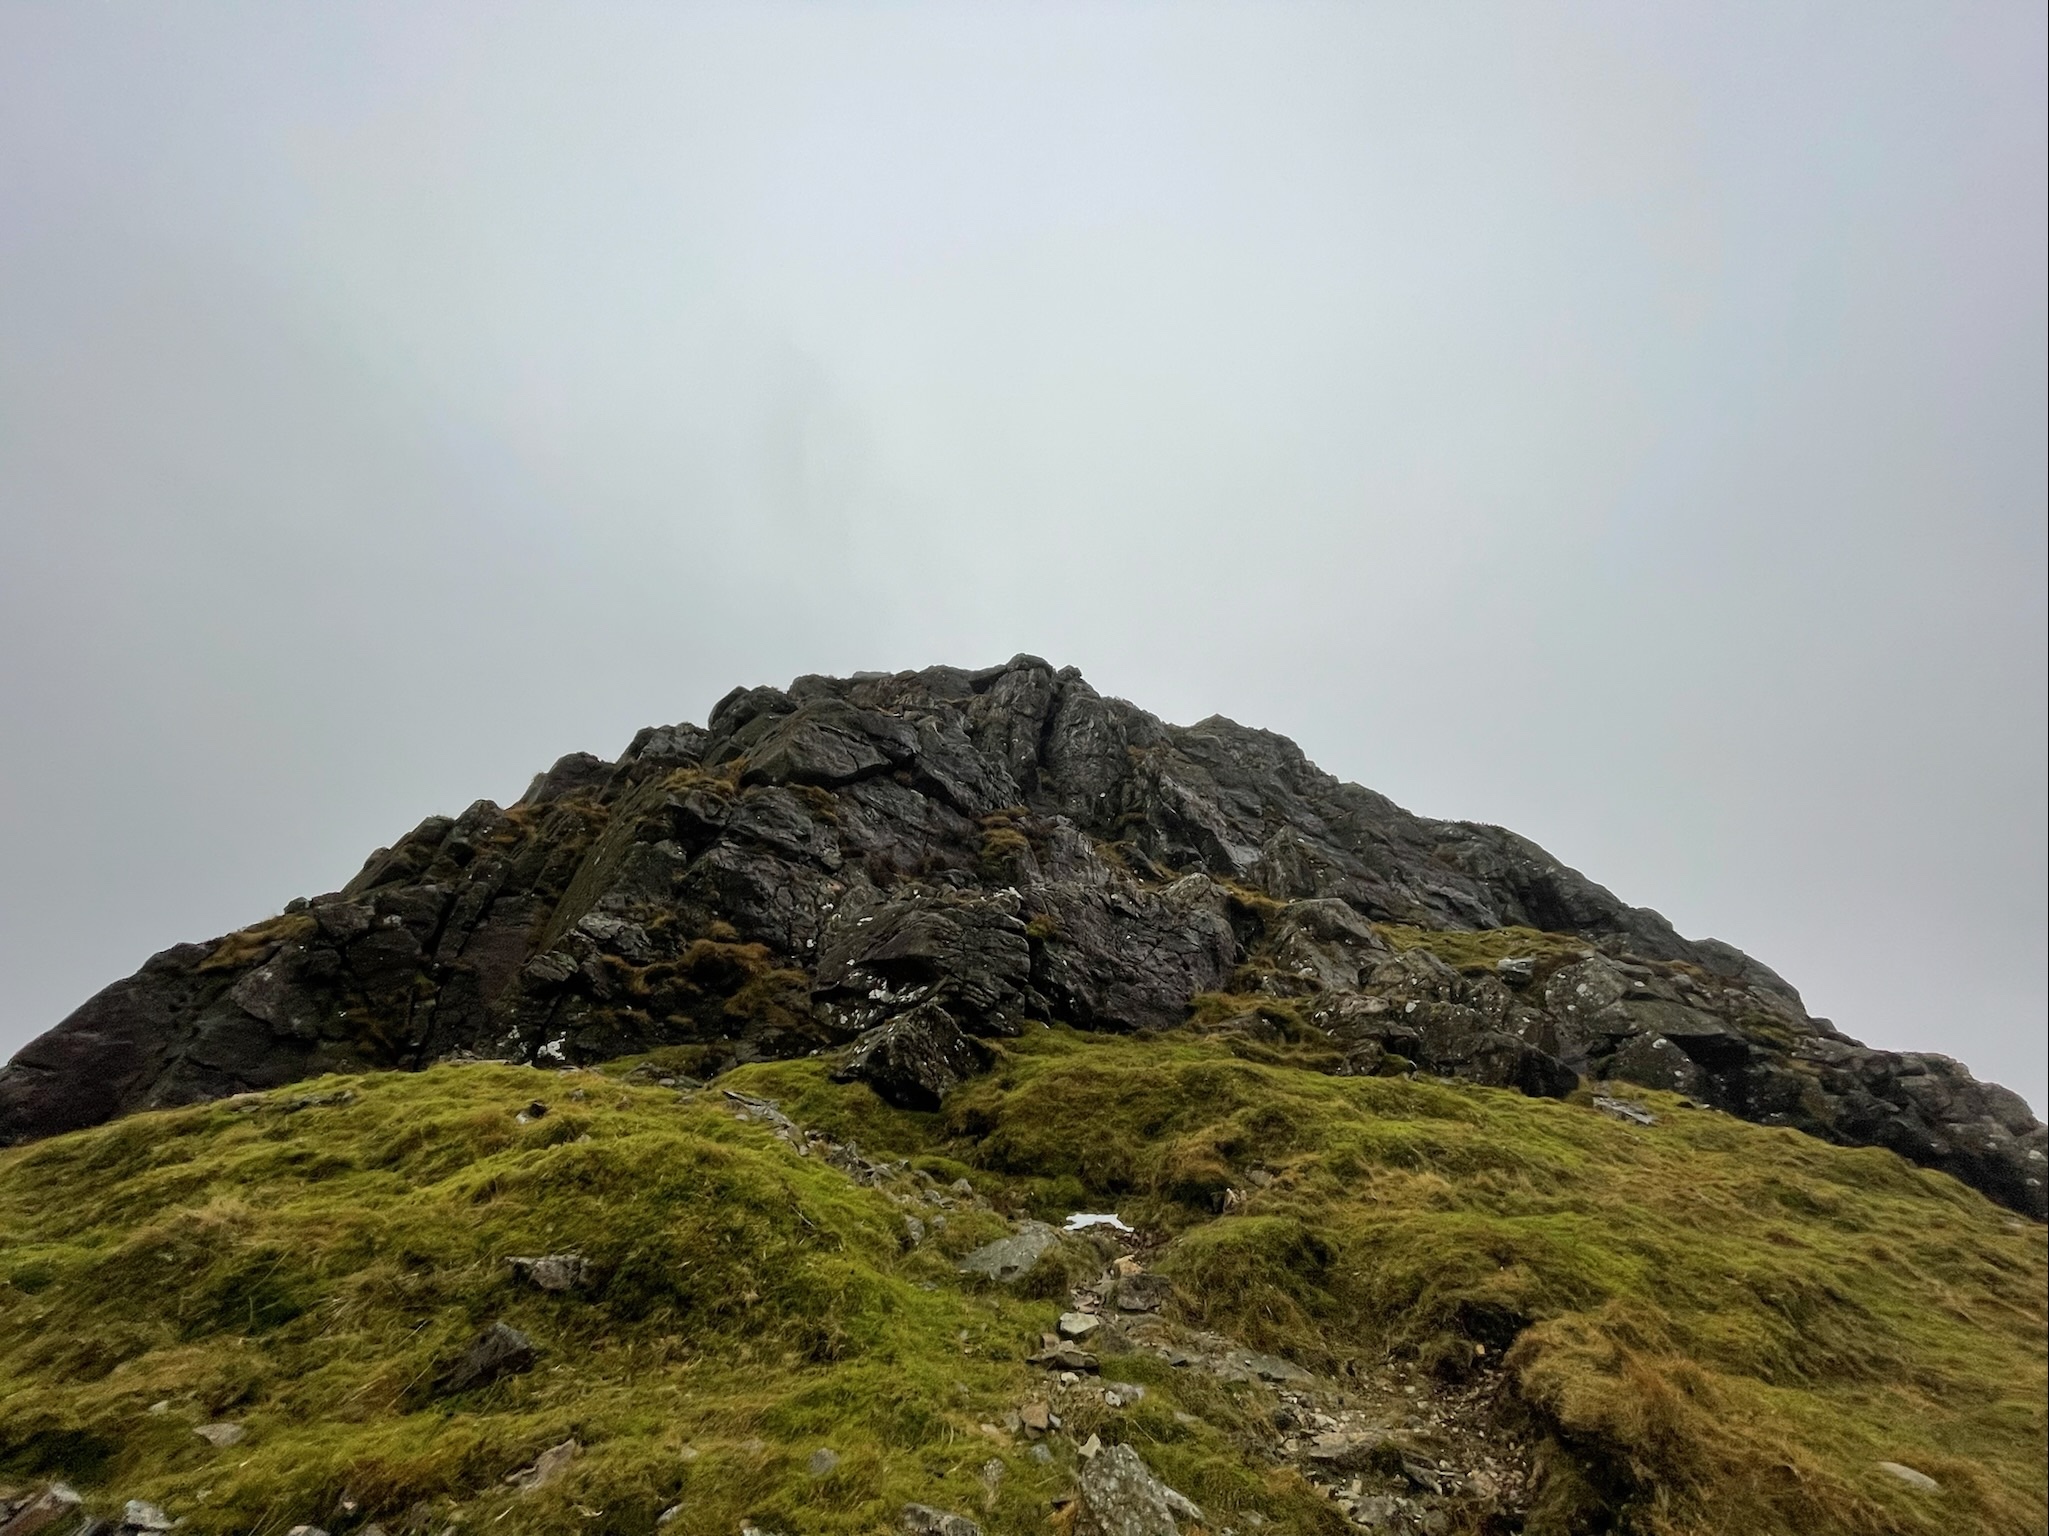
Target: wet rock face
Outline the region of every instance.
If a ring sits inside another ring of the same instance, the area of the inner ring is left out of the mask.
[[[1883,1145],[2038,1217],[2045,1212],[2045,1133],[2020,1100],[1939,1056],[1871,1051],[1810,1016],[1782,978],[1726,944],[1682,939],[1656,912],[1630,907],[1515,834],[1485,825],[1429,821],[1320,771],[1287,739],[1218,718],[1176,728],[1031,656],[979,672],[948,668],[734,690],[698,725],[649,727],[614,762],[574,753],[538,777],[518,804],[428,818],[338,890],[215,943],[178,945],[102,992],[0,1069],[0,1141],[45,1136],[141,1108],[210,1099],[332,1071],[417,1067],[457,1053],[562,1065],[685,1046],[702,1056],[691,1070],[854,1047],[841,1066],[901,1103],[931,1104],[990,1058],[987,1044],[1044,1021],[1115,1031],[1174,1029],[1218,993],[1284,1004],[1355,1072],[1423,1071],[1536,1094],[1567,1094],[1583,1076],[1675,1089],[1713,1108],[1853,1144]],[[1396,936],[1537,929],[1548,947],[1474,961]]]

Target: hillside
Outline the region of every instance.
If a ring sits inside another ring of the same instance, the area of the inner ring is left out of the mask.
[[[996,1047],[997,1066],[934,1112],[899,1111],[812,1061],[746,1066],[699,1087],[650,1062],[560,1073],[486,1064],[341,1079],[120,1121],[0,1154],[0,1463],[16,1479],[63,1477],[106,1512],[138,1498],[195,1533],[377,1530],[644,1533],[782,1533],[892,1531],[914,1503],[999,1531],[1087,1529],[1088,1470],[1121,1445],[1201,1511],[1205,1531],[2037,1532],[2044,1522],[2044,1233],[1942,1175],[1644,1094],[1654,1124],[1495,1088],[1330,1074],[1239,1038],[1122,1039],[1035,1028]],[[480,1331],[506,1323],[535,1351],[494,1379],[454,1378]],[[1014,1232],[1043,1253],[1008,1283],[962,1272],[961,1259]],[[1134,1232],[1031,1239],[1076,1209],[1120,1212]],[[1043,1357],[1063,1311],[1090,1316],[1075,1354]]]
[[[1218,719],[1177,728],[1028,656],[1006,664],[734,690],[701,726],[649,728],[617,760],[565,757],[514,804],[428,818],[335,890],[221,938],[167,949],[25,1048],[0,1075],[0,1533],[634,1533],[1159,1536],[1289,1533],[2028,1533],[2049,1529],[2044,1129],[2020,1098],[1939,1055],[1872,1050],[1808,1013],[1785,979],[1725,943],[1689,939],[1503,828],[1423,819],[1317,770],[1285,739]]]

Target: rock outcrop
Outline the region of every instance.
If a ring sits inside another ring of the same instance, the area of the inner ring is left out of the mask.
[[[537,777],[520,802],[427,819],[338,890],[210,944],[176,945],[100,993],[0,1069],[0,1140],[17,1141],[96,1123],[132,1109],[202,1101],[332,1071],[414,1067],[462,1053],[551,1065],[687,1047],[693,1070],[854,1047],[843,1067],[901,1105],[930,1106],[993,1057],[988,1044],[1044,1020],[1095,1030],[1232,1029],[1327,1043],[1331,1071],[1432,1073],[1560,1096],[1588,1077],[1673,1089],[1728,1113],[1852,1144],[1885,1146],[2038,1218],[2045,1214],[2045,1131],[2021,1099],[1938,1055],[1874,1051],[1810,1016],[1785,980],[1727,944],[1683,939],[1657,912],[1630,906],[1511,831],[1420,817],[1316,769],[1289,740],[1218,718],[1179,728],[1095,691],[1073,670],[1022,657],[982,672],[945,668],[734,690],[706,723],[644,729],[615,763],[578,753]]]

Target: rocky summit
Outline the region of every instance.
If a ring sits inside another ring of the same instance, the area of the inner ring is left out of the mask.
[[[1334,1074],[1431,1074],[1554,1097],[1601,1079],[1657,1087],[1743,1119],[1899,1153],[2039,1220],[2045,1212],[2045,1130],[2021,1098],[1938,1054],[1870,1049],[1806,1012],[1795,989],[1765,965],[1717,940],[1691,940],[1501,827],[1426,819],[1319,770],[1287,739],[1220,718],[1178,727],[1091,688],[1076,671],[1023,655],[998,668],[800,678],[787,688],[735,688],[697,725],[643,729],[616,761],[574,754],[538,776],[519,803],[430,817],[333,892],[213,942],[173,946],[89,1001],[0,1069],[0,1140],[15,1142],[91,1125],[130,1111],[218,1098],[325,1073],[420,1066],[463,1055],[559,1067],[689,1046],[695,1071],[847,1049],[839,1068],[902,1107],[931,1108],[993,1059],[983,1042],[1051,1022],[1111,1032],[1195,1031],[1316,1042]]]
[[[0,1536],[1025,1536],[1711,1536],[1739,1530],[1822,1536],[2038,1536],[2049,1519],[2049,1239],[2042,1216],[2044,1131],[2019,1099],[1940,1056],[1872,1051],[1808,1014],[1787,982],[1726,944],[1689,940],[1503,829],[1423,819],[1317,770],[1285,739],[1218,719],[1173,727],[1031,657],[1005,664],[735,690],[706,722],[646,729],[616,761],[565,757],[516,802],[423,821],[341,888],[217,940],[172,948],[97,995],[0,1074]]]

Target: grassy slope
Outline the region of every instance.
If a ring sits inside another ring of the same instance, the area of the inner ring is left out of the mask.
[[[956,1212],[937,1240],[906,1253],[896,1204],[733,1116],[720,1096],[628,1087],[599,1076],[473,1065],[281,1089],[256,1110],[218,1105],[139,1117],[0,1155],[0,1467],[163,1500],[199,1531],[274,1531],[324,1515],[345,1486],[378,1512],[461,1506],[467,1528],[640,1533],[680,1494],[678,1533],[731,1535],[743,1517],[806,1532],[880,1530],[907,1499],[972,1510],[994,1530],[1036,1530],[1069,1477],[976,1430],[1034,1393],[1021,1356],[1056,1304],[961,1289],[950,1257],[1001,1229],[993,1214]],[[1158,1264],[1179,1281],[1187,1318],[1322,1366],[1412,1350],[1446,1371],[1470,1369],[1521,1331],[1507,1362],[1562,1444],[1541,1525],[1563,1528],[1606,1504],[1647,1532],[2030,1532],[2044,1529],[2044,1235],[1939,1174],[1661,1101],[1657,1127],[1628,1126],[1579,1107],[1457,1085],[1321,1076],[1214,1041],[1091,1039],[1048,1030],[1014,1043],[1003,1066],[931,1116],[897,1114],[806,1060],[744,1068],[727,1079],[871,1154],[915,1157],[944,1180],[964,1171],[1003,1209],[1046,1216],[1103,1207],[1174,1236]],[[1123,1426],[1164,1474],[1220,1514],[1257,1507],[1285,1531],[1343,1528],[1297,1480],[1244,1459],[1228,1391],[1145,1358],[1105,1363],[1154,1389]],[[545,1347],[536,1371],[460,1397],[434,1397],[430,1380],[479,1326],[503,1316]],[[502,1259],[573,1247],[607,1278],[593,1300],[514,1289]],[[517,1504],[497,1483],[571,1433],[589,1447],[569,1481]],[[1942,1496],[1920,1495],[1874,1470],[1877,1459],[1908,1461],[1942,1480]],[[224,1416],[250,1426],[244,1444],[216,1452],[191,1427]],[[354,1101],[287,1112],[299,1096],[340,1086]],[[844,1457],[823,1480],[803,1470],[819,1445]],[[993,1457],[1007,1469],[988,1512],[980,1470]],[[1232,1216],[1209,1214],[1226,1186],[1250,1196]],[[537,1096],[554,1112],[522,1127],[513,1112]],[[1572,1475],[1574,1464],[1607,1468],[1597,1488]]]

